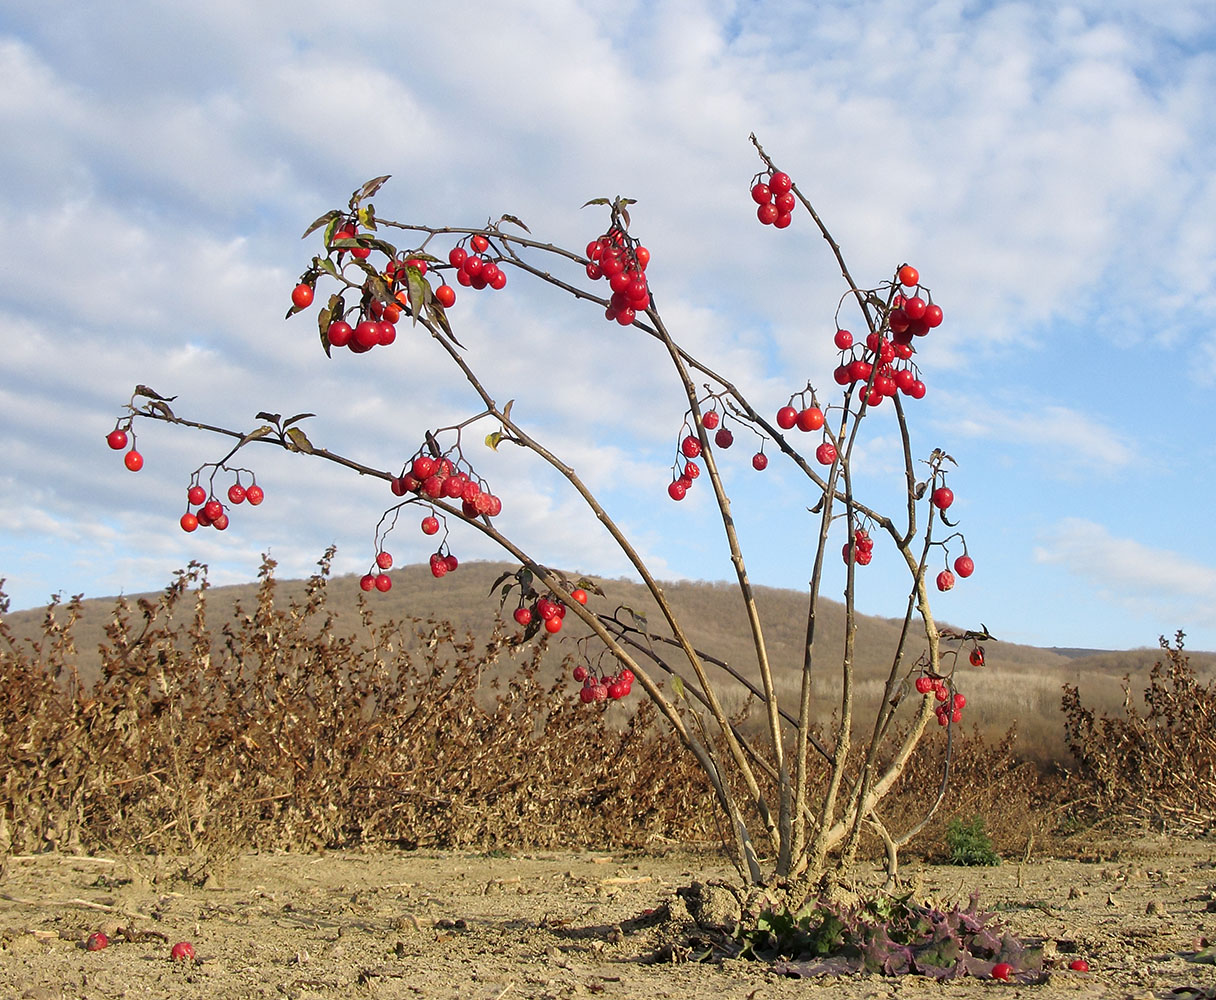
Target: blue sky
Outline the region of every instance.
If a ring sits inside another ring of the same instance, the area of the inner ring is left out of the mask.
[[[319,463],[251,451],[267,502],[235,513],[229,531],[185,534],[177,527],[191,470],[222,455],[216,440],[157,425],[139,433],[146,468],[132,476],[103,440],[137,381],[177,397],[178,412],[213,423],[252,426],[256,411],[314,411],[312,441],[386,469],[415,452],[423,429],[462,420],[478,408],[470,391],[426,339],[404,331],[392,348],[325,359],[310,316],[282,321],[292,285],[317,245],[298,240],[304,226],[372,175],[395,175],[375,200],[381,215],[437,225],[476,225],[511,212],[541,237],[579,249],[606,225],[584,201],[620,193],[637,199],[633,229],[653,251],[649,277],[672,332],[770,414],[807,381],[831,389],[833,315],[843,288],[829,252],[804,215],[784,232],[758,225],[747,187],[759,164],[746,138],[752,130],[818,207],[860,282],[878,285],[905,259],[917,265],[947,321],[919,346],[928,397],[909,407],[917,452],[941,446],[959,461],[949,480],[977,572],[934,604],[939,619],[1040,645],[1141,646],[1183,627],[1193,648],[1216,649],[1216,535],[1209,515],[1216,457],[1212,397],[1216,374],[1216,13],[1208,2],[1000,3],[754,2],[450,4],[425,14],[391,3],[121,4],[9,3],[0,14],[0,218],[8,243],[0,284],[5,350],[0,375],[0,572],[15,609],[40,605],[54,592],[100,596],[160,589],[189,560],[208,562],[214,583],[250,580],[268,550],[286,575],[305,575],[328,543],[338,544],[338,572],[364,572],[387,490]],[[655,346],[515,273],[502,293],[462,293],[451,319],[494,396],[580,471],[663,579],[731,577],[721,526],[703,488],[677,506],[664,492],[684,406]],[[629,569],[590,516],[520,453],[472,453],[506,504],[498,523],[543,562],[617,578]],[[800,589],[810,577],[813,496],[780,460],[756,474],[741,443],[722,458],[754,581]],[[858,466],[867,495],[898,504],[895,425],[882,411],[873,415]],[[907,584],[880,540],[858,596],[864,611],[899,615]],[[426,560],[424,536],[402,529],[392,546],[399,563]],[[464,559],[499,557],[477,534],[455,530],[452,549]],[[834,563],[824,592],[839,597],[843,567]]]

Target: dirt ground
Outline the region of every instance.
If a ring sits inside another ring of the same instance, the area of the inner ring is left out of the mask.
[[[1049,974],[1042,984],[1027,985],[969,978],[941,983],[914,977],[785,978],[760,963],[736,960],[701,963],[680,961],[690,925],[678,888],[734,875],[729,865],[712,853],[524,853],[500,856],[453,852],[242,855],[198,885],[172,860],[40,855],[8,858],[0,878],[0,998],[209,998],[474,998],[484,1000],[594,996],[622,998],[713,997],[723,1000],[962,997],[1216,998],[1216,973],[1206,939],[1216,940],[1216,844],[1144,841],[1125,845],[1102,860],[1014,862],[987,869],[909,864],[904,871],[910,885],[943,901],[965,900],[973,891],[1020,935],[1043,941]],[[198,960],[186,965],[169,960],[171,944],[191,940]],[[84,940],[99,929],[112,939],[105,950],[87,951]],[[1088,959],[1092,972],[1071,972],[1066,966],[1076,956]]]

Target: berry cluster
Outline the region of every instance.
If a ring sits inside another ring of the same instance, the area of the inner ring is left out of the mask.
[[[335,318],[326,329],[330,346],[347,347],[354,353],[365,353],[374,347],[391,345],[396,340],[396,325],[408,303],[408,293],[404,288],[397,291],[397,286],[406,281],[409,268],[415,268],[421,276],[426,274],[428,265],[425,259],[412,257],[405,259],[390,259],[382,276],[386,287],[393,300],[386,302],[368,292],[364,296],[353,326],[341,315]]]
[[[702,448],[700,438],[691,432],[687,419],[682,429],[683,436],[679,444],[676,460],[673,464],[673,479],[668,488],[668,494],[673,500],[680,501],[686,496],[693,483],[701,475],[701,470],[695,459],[701,456]],[[710,408],[701,414],[701,425],[707,431],[714,430],[713,442],[717,447],[724,450],[730,448],[734,441],[734,434],[722,421],[722,417],[716,409]],[[761,452],[752,458],[753,468],[761,470],[767,466],[769,460]]]
[[[974,561],[966,552],[964,546],[964,553],[953,561],[953,572],[948,566],[938,573],[935,581],[938,590],[943,592],[951,590],[956,584],[956,577],[965,579],[973,574],[975,566]],[[954,503],[954,492],[948,487],[943,484],[936,487],[931,494],[930,499],[933,506],[943,513]]]
[[[456,268],[456,280],[460,285],[480,290],[489,287],[494,290],[501,290],[507,283],[506,273],[498,266],[498,262],[486,255],[490,242],[483,234],[474,234],[469,241],[472,252],[457,244],[448,254],[449,264]],[[445,309],[455,302],[455,290],[444,284],[433,293]]]
[[[605,675],[598,678],[584,666],[580,665],[574,668],[572,675],[575,680],[583,683],[578,697],[584,704],[611,699],[618,700],[630,694],[635,675],[629,668],[624,668],[615,675]]]
[[[127,430],[118,425],[106,437],[107,443],[110,448],[117,451],[126,450],[129,439],[131,446],[124,456],[124,463],[127,469],[133,472],[138,472],[143,466],[144,460],[142,455],[135,447],[133,430],[128,436],[129,424]]]
[[[360,578],[360,588],[366,592],[375,589],[382,593],[390,591],[393,581],[386,571],[393,566],[393,557],[388,551],[381,549],[376,555],[372,571]]]
[[[586,245],[586,253],[589,260],[585,271],[592,280],[607,279],[612,292],[605,314],[606,319],[627,327],[635,321],[637,313],[646,311],[650,304],[649,288],[645,273],[651,253],[619,227],[613,226],[604,235]]]
[[[404,496],[411,493],[434,499],[460,499],[464,517],[497,516],[502,510],[502,501],[487,490],[484,480],[474,474],[470,466],[467,470],[460,467],[464,460],[457,451],[455,461],[449,456],[435,457],[419,451],[399,476],[391,480],[390,487],[395,496]]]
[[[854,562],[859,565],[867,565],[872,561],[873,541],[865,528],[859,527],[855,529],[852,547],[852,557]],[[846,564],[850,561],[850,542],[845,542],[842,548],[842,557]]]
[[[914,399],[923,399],[927,389],[911,360],[916,349],[911,345],[915,337],[925,335],[944,320],[941,308],[920,294],[930,295],[919,284],[919,271],[906,263],[897,270],[896,282],[901,290],[893,293],[881,330],[867,334],[863,349],[856,345],[852,333],[846,329],[837,329],[833,341],[842,354],[841,361],[833,373],[835,382],[841,386],[862,385],[866,404],[872,407],[899,393]]]
[[[965,696],[956,692],[951,694],[945,678],[922,675],[915,680],[915,687],[918,693],[925,695],[932,694],[939,705],[934,709],[940,726],[961,722],[963,709],[967,702]]]
[[[797,202],[792,190],[793,184],[788,174],[778,171],[771,174],[760,173],[753,177],[751,192],[752,199],[757,205],[757,217],[763,225],[772,225],[780,229],[788,228],[792,221],[792,214]]]
[[[568,607],[563,600],[542,596],[529,605],[524,604],[522,598],[520,604],[513,613],[514,620],[524,628],[535,622],[541,622],[548,633],[555,634],[561,630]],[[582,589],[576,589],[571,592],[571,599],[581,604],[586,604],[589,595]]]
[[[192,532],[201,527],[213,527],[221,532],[229,526],[229,517],[224,503],[202,486],[196,473],[187,491],[188,508],[178,521],[185,532]],[[230,505],[237,505],[246,502],[253,506],[259,506],[264,498],[264,490],[254,482],[248,487],[241,485],[239,472],[237,480],[227,488],[227,498]],[[198,509],[191,512],[190,505]]]

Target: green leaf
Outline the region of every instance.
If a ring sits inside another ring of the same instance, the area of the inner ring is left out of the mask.
[[[312,454],[314,450],[308,438],[302,430],[297,427],[291,427],[286,430],[286,436],[289,440],[289,450]]]
[[[340,217],[342,213],[337,210],[331,210],[318,218],[306,229],[301,238],[306,238],[318,229],[327,225]]]
[[[508,579],[515,575],[512,571],[506,571],[499,576],[490,587],[489,593],[493,594],[496,589]]]
[[[416,324],[424,305],[430,299],[430,287],[416,267],[408,267],[406,273],[406,281],[408,298],[413,324]]]
[[[328,258],[319,259],[318,265],[320,268],[332,276],[337,277],[338,271],[334,262]]]
[[[611,205],[612,203],[610,199],[601,197],[590,200],[584,203],[583,208],[594,205]]]
[[[677,674],[673,674],[673,688],[675,691],[678,698],[683,699],[685,698],[685,690],[682,678]]]
[[[487,435],[485,439],[485,445],[492,450],[497,451],[498,446],[503,438],[503,433],[500,431],[494,431]]]

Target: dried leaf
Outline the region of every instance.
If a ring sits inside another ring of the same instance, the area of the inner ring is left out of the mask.
[[[521,228],[526,232],[530,233],[530,229],[519,219],[513,215],[505,214],[501,217],[500,222],[509,222]]]
[[[301,238],[306,238],[318,229],[326,225],[340,217],[342,213],[337,210],[331,210],[318,218],[306,229]]]
[[[381,186],[391,178],[391,175],[384,175],[372,179],[366,182],[359,190],[356,196],[359,201],[373,196],[377,193]]]
[[[264,425],[248,433],[242,437],[237,447],[241,447],[252,441],[265,437],[270,434],[275,433],[275,428],[269,425]],[[266,416],[259,413],[259,417]]]
[[[316,413],[300,413],[289,418],[283,422],[283,426],[285,427],[305,418],[316,416]]]
[[[170,397],[165,397],[149,387],[143,384],[139,384],[135,387],[133,395],[146,397],[152,399],[163,401],[172,401],[176,399],[176,396]]]
[[[312,453],[314,449],[309,440],[303,431],[297,427],[291,427],[286,430],[286,436],[289,440],[289,450],[307,453]]]

